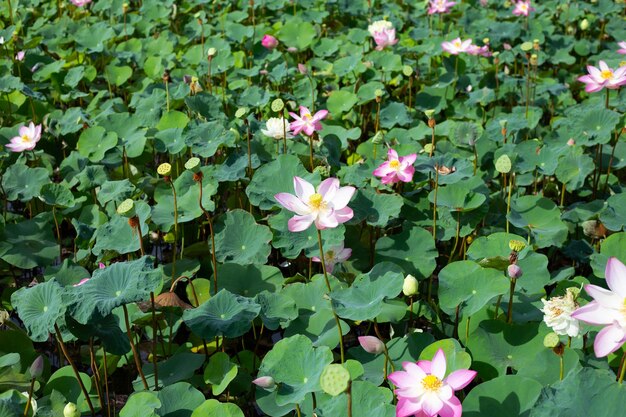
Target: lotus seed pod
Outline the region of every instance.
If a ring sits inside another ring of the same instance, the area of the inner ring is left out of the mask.
[[[512,167],[512,163],[511,160],[508,155],[504,154],[503,154],[496,160],[495,165],[495,169],[500,173],[501,173],[505,174],[510,172]]]
[[[376,337],[372,336],[359,336],[358,341],[361,347],[368,353],[378,355],[384,352],[384,344],[381,340]]]
[[[216,48],[212,47],[211,47],[208,49],[207,56],[210,58],[214,57],[217,53],[217,52]]]
[[[276,387],[275,380],[270,376],[264,376],[256,379],[252,381],[252,383],[258,386],[267,390],[271,390],[275,388]]]
[[[201,162],[199,158],[197,157],[191,157],[185,164],[185,169],[189,170],[195,173],[199,172],[201,167]]]
[[[432,119],[435,113],[435,110],[433,109],[428,109],[430,110],[425,110],[424,113],[427,117],[428,119]]]
[[[521,268],[516,264],[512,264],[508,266],[507,270],[508,274],[511,279],[515,279],[520,278],[523,274],[523,272]]]
[[[44,360],[42,355],[39,355],[33,362],[30,367],[29,371],[31,376],[31,378],[37,378],[41,376],[43,372],[44,364]]]
[[[429,154],[434,151],[434,147],[433,147],[432,143],[427,143],[429,144],[424,145],[423,149],[425,153],[427,153]]]
[[[384,91],[381,89],[376,89],[374,93],[375,95],[375,97],[382,97],[384,95]]]
[[[4,325],[9,319],[10,315],[9,314],[6,310],[2,309],[0,309],[0,326]]]
[[[509,243],[509,247],[511,251],[520,252],[526,247],[526,243],[522,241],[518,240],[510,240]]]
[[[120,215],[125,217],[130,218],[134,217],[136,215],[134,201],[131,199],[127,199],[118,205],[117,212]]]
[[[568,287],[566,290],[566,294],[571,294],[572,298],[575,300],[577,299],[580,294],[581,290],[579,287]]]
[[[64,408],[63,413],[64,417],[80,417],[81,413],[77,408],[76,404],[70,402],[69,401]]]
[[[546,348],[552,348],[556,347],[560,343],[560,339],[558,335],[554,332],[549,332],[544,338],[543,343]]]
[[[271,103],[271,107],[272,111],[277,112],[277,113],[282,111],[284,108],[284,103],[282,99],[278,98],[277,98]]]
[[[349,371],[339,364],[329,364],[324,369],[320,377],[320,384],[323,391],[332,396],[336,396],[346,391],[349,385],[350,379]]]
[[[410,77],[413,73],[414,72],[412,67],[408,65],[404,65],[402,68],[402,70],[403,74],[407,77]]]
[[[238,108],[235,114],[235,117],[240,119],[244,117],[248,112],[249,109],[246,107],[240,107],[242,108]]]
[[[330,173],[329,167],[321,165],[314,168],[314,172],[318,172],[324,178],[329,177]]]
[[[533,43],[531,42],[523,42],[520,47],[523,50],[521,51],[527,52],[533,49]]]
[[[534,66],[537,66],[538,64],[538,55],[536,54],[532,54],[530,58],[530,64]]]
[[[162,176],[170,176],[172,171],[172,168],[170,164],[168,163],[163,163],[159,165],[157,169],[157,173]]]
[[[412,275],[408,274],[405,278],[403,284],[402,291],[405,296],[409,296],[409,297],[417,294],[418,292],[418,282],[416,278]]]

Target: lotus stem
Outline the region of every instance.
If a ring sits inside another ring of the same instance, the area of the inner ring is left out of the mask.
[[[93,337],[90,337],[89,342],[90,361],[90,365],[92,369],[92,373],[94,377],[94,381],[96,384],[96,388],[101,410],[104,410],[104,404],[101,387],[101,383],[100,376],[96,362],[93,344]]]
[[[496,303],[495,314],[494,319],[497,319],[499,307],[501,302],[502,296],[503,295],[499,295],[497,300]]]
[[[329,293],[331,292],[331,288],[328,277],[325,262],[321,231],[317,228],[318,241],[320,253],[320,258],[322,266],[323,273],[326,285]],[[340,354],[341,362],[343,365],[345,356],[344,351],[344,346],[342,330],[339,318],[332,303],[332,300],[329,300],[334,318],[338,329],[339,335]]]
[[[622,357],[618,381],[620,385],[622,384],[626,370],[626,353],[625,351]]]
[[[251,135],[249,123],[247,119],[244,119],[244,124],[246,125],[247,131],[247,136],[246,134],[247,142],[248,164],[248,175],[251,181],[253,172],[251,157]]]
[[[283,128],[283,153],[285,154],[287,153],[287,149],[286,130],[286,122],[284,114],[284,110],[282,110],[281,113],[281,117]]]
[[[143,384],[145,391],[150,390],[146,380],[145,376],[142,371],[140,357],[136,347],[134,341],[132,334],[131,329],[128,312],[127,308],[125,304],[122,305],[123,309],[124,317],[126,328],[127,335],[130,343],[134,358],[135,364]]]
[[[37,379],[33,377],[31,380],[30,387],[28,393],[28,399],[23,413],[24,417],[26,417],[28,415],[28,411],[31,403],[32,396],[34,389],[34,385],[36,380]]]
[[[562,380],[563,380],[564,376],[564,361],[562,353],[560,356],[559,354],[560,368],[559,379]]]
[[[514,292],[517,278],[511,278],[510,289],[509,302],[508,306],[507,319],[507,323],[512,323],[512,316],[513,302]]]
[[[203,206],[202,200],[203,196],[203,188],[202,181],[203,179],[201,173],[195,175],[199,177],[198,181],[199,187],[199,205],[207,220],[209,227],[211,242],[211,258],[213,270],[213,275],[214,293],[217,294],[218,290],[218,279],[217,264],[215,252],[215,238],[212,219],[211,215],[208,212]],[[195,295],[195,289],[194,291],[194,297]],[[192,288],[193,290],[193,283]]]
[[[157,324],[156,314],[155,299],[154,292],[150,291],[150,296],[152,311],[153,338],[152,343],[152,358],[154,370],[154,375],[155,381],[154,388],[156,392],[158,389],[158,377],[157,354],[157,328],[158,322]]]
[[[62,264],[63,261],[63,257],[62,256],[63,252],[61,235],[60,230],[59,224],[56,218],[56,205],[52,205],[52,212],[55,225],[56,233],[59,246],[59,258]]]
[[[316,133],[313,133],[313,135],[309,136],[309,144],[310,156],[309,154],[310,160],[310,169],[312,173],[314,169],[314,163],[313,140],[313,136]]]
[[[73,371],[90,410],[92,416],[95,416],[95,411],[92,403],[88,393],[83,383],[78,370],[75,364],[71,358],[68,352],[58,325],[55,322],[54,326],[56,338],[58,342],[62,352],[64,356],[72,368]]]
[[[436,166],[435,172],[436,172],[435,178],[435,182],[434,187],[435,187],[433,207],[433,230],[432,232],[433,238],[436,242],[436,235],[437,213],[437,201],[438,185],[438,181],[439,171]]]
[[[110,400],[108,386],[108,367],[107,362],[106,351],[104,346],[102,346],[103,356],[103,367],[104,377],[105,391],[107,407],[107,416],[110,417],[111,415],[110,404]]]
[[[173,246],[172,267],[172,278],[176,277],[176,263],[177,251],[178,229],[178,215],[177,200],[177,196],[174,184],[171,178],[168,182],[172,190],[174,203],[174,242]]]
[[[391,368],[392,372],[394,372],[395,368],[391,359],[389,355],[389,352],[385,342],[383,342],[383,352],[385,357],[384,370],[384,379],[386,380],[388,375],[388,371],[387,369],[388,363]],[[382,343],[383,339],[381,333],[380,333],[376,319],[374,321],[374,330],[376,335],[381,341]]]
[[[506,220],[506,232],[509,233],[509,224],[508,215],[510,211],[511,198],[512,190],[514,183],[515,179],[515,175],[516,174],[512,173],[511,178],[509,182],[509,186],[507,199]],[[560,204],[563,205],[563,203]]]
[[[296,412],[298,417],[301,417],[301,412],[300,408],[298,404],[296,404]]]

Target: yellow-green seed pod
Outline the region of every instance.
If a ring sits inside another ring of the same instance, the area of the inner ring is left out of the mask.
[[[132,199],[127,199],[118,205],[117,212],[120,215],[129,218],[134,217],[136,213],[135,211],[135,207],[134,202]]]
[[[199,172],[201,167],[201,162],[199,158],[197,157],[191,157],[184,165],[185,169],[189,170],[195,173]]]
[[[172,171],[172,166],[168,163],[163,163],[159,165],[157,169],[157,173],[162,176],[170,176]]]

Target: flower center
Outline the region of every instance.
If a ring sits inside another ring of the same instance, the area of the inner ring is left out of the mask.
[[[27,135],[22,135],[21,138],[23,142],[30,142],[30,137]]]
[[[400,160],[393,160],[389,162],[389,166],[393,169],[395,169],[397,170],[400,166],[401,165],[399,161]]]
[[[307,114],[304,114],[302,118],[308,121],[312,119],[312,115],[309,113],[305,113]]]
[[[520,9],[523,11],[527,11],[528,7],[529,6],[525,3],[521,3],[520,5]]]
[[[606,80],[612,79],[613,77],[613,71],[609,69],[605,70],[604,69],[601,73],[601,77]]]
[[[309,206],[310,206],[315,209],[319,209],[324,207],[326,205],[321,194],[317,193],[314,194],[309,197]]]
[[[437,391],[442,387],[443,383],[440,379],[433,375],[428,375],[422,380],[422,384],[425,390],[430,391]]]
[[[462,47],[461,46],[461,42],[457,40],[453,42],[453,45],[458,48]]]

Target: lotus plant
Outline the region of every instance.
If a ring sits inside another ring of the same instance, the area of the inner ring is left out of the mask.
[[[300,105],[299,110],[301,115],[291,112],[288,114],[295,119],[289,126],[294,136],[302,132],[308,136],[312,136],[314,132],[322,130],[322,126],[320,122],[322,120],[327,116],[328,112],[327,110],[321,110],[312,115],[311,111],[306,107]]]
[[[332,273],[334,269],[335,265],[343,262],[350,258],[352,253],[352,249],[344,247],[343,241],[341,244],[334,247],[332,247],[325,251],[324,256],[324,260],[326,265],[326,269],[328,273]],[[311,261],[320,263],[321,261],[320,257],[314,256]]]
[[[543,319],[547,326],[551,328],[557,335],[567,335],[570,337],[576,337],[579,333],[579,325],[578,320],[572,317],[572,313],[578,308],[578,304],[576,303],[574,291],[568,288],[565,296],[559,297],[553,297],[549,300],[543,299],[541,300],[544,306],[541,310],[544,314]]]
[[[585,75],[578,78],[578,81],[585,83],[585,91],[590,92],[596,92],[600,91],[604,88],[611,89],[619,89],[621,86],[626,85],[626,66],[622,66],[617,69],[611,69],[603,60],[599,60],[599,68],[591,65],[587,65],[588,75]]]
[[[290,138],[294,136],[290,133],[291,124],[284,119],[274,117],[267,120],[266,125],[266,129],[261,129],[261,131],[265,136],[276,139]]]
[[[77,7],[81,7],[85,6],[90,3],[91,3],[92,0],[70,0],[73,5]]]
[[[623,42],[619,42],[618,45],[621,48],[616,51],[616,52],[620,54],[626,54],[626,41],[621,41]]]
[[[390,148],[388,151],[388,157],[387,161],[380,165],[377,169],[373,171],[373,176],[381,177],[381,182],[384,184],[391,184],[402,181],[403,182],[411,182],[415,171],[413,165],[418,155],[414,153],[403,157],[400,157],[396,151]]]
[[[263,44],[261,45],[267,49],[271,50],[277,47],[278,45],[278,40],[273,36],[266,34],[262,39],[261,43]]]
[[[606,282],[610,290],[591,284],[585,285],[583,289],[595,300],[573,312],[571,317],[590,324],[605,326],[597,335],[594,341],[594,352],[597,357],[603,357],[619,349],[626,341],[626,299],[626,266],[615,257],[610,257],[606,265],[605,272]]]
[[[31,121],[28,126],[21,126],[18,131],[18,135],[10,139],[10,143],[5,146],[9,149],[14,152],[21,152],[29,150],[33,150],[36,146],[41,137],[41,131],[42,127],[40,124],[36,125]]]
[[[403,362],[404,371],[397,371],[390,374],[388,378],[397,387],[394,392],[398,398],[396,417],[407,417],[411,416],[430,417],[438,416],[445,417],[460,417],[462,413],[462,407],[458,398],[454,395],[454,391],[460,390],[467,386],[476,376],[476,371],[462,369],[454,371],[446,377],[446,358],[443,350],[439,349],[434,356],[432,361],[422,360],[416,363],[410,362]]]
[[[382,50],[388,46],[395,45],[398,41],[396,38],[396,33],[392,23],[388,21],[384,20],[380,20],[374,22],[368,26],[368,31],[373,38],[376,45],[376,50]]]
[[[446,41],[441,44],[443,50],[453,55],[459,55],[460,53],[464,53],[468,52],[471,48],[472,44],[472,39],[468,39],[463,41],[460,37],[458,37],[450,42]]]
[[[457,3],[453,1],[443,0],[430,0],[429,2],[428,15],[435,14],[448,13],[452,7]]]
[[[514,3],[515,8],[514,6],[513,14],[517,16],[529,16],[530,12],[535,11],[535,10],[536,9],[531,6],[531,1],[529,0],[521,0]]]
[[[335,227],[353,218],[353,209],[346,207],[356,190],[353,186],[340,187],[339,179],[329,178],[321,182],[316,191],[312,184],[302,178],[295,176],[293,181],[296,195],[281,193],[275,195],[275,199],[285,208],[297,214],[288,221],[288,229],[292,232],[298,232],[306,230],[314,223],[318,230]]]

